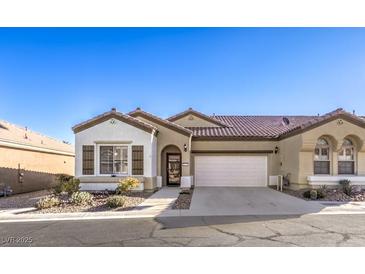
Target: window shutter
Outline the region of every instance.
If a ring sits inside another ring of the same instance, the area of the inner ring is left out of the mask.
[[[83,148],[83,155],[82,162],[83,160],[82,173],[84,175],[94,175],[94,146],[90,145],[84,145]]]
[[[132,175],[144,175],[144,147],[142,146],[132,146]]]

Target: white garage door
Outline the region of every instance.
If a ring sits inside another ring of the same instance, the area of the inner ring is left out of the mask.
[[[263,186],[267,186],[267,156],[195,156],[195,182],[196,186]]]

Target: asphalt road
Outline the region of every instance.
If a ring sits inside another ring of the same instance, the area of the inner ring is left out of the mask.
[[[365,246],[365,215],[307,215],[303,216],[278,216],[214,217],[173,217],[154,219],[130,219],[67,221],[29,222],[23,223],[0,223],[0,246],[251,246]]]

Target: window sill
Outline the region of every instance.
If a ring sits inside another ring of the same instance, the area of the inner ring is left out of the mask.
[[[338,185],[339,181],[347,179],[351,181],[352,184],[359,185],[365,185],[365,176],[351,175],[316,175],[314,176],[308,176],[307,179],[309,185]]]

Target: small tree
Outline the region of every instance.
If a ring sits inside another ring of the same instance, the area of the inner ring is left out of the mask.
[[[115,192],[116,192],[117,195],[130,192],[135,188],[139,186],[140,184],[139,180],[135,178],[128,177],[128,178],[121,180],[120,180]]]

